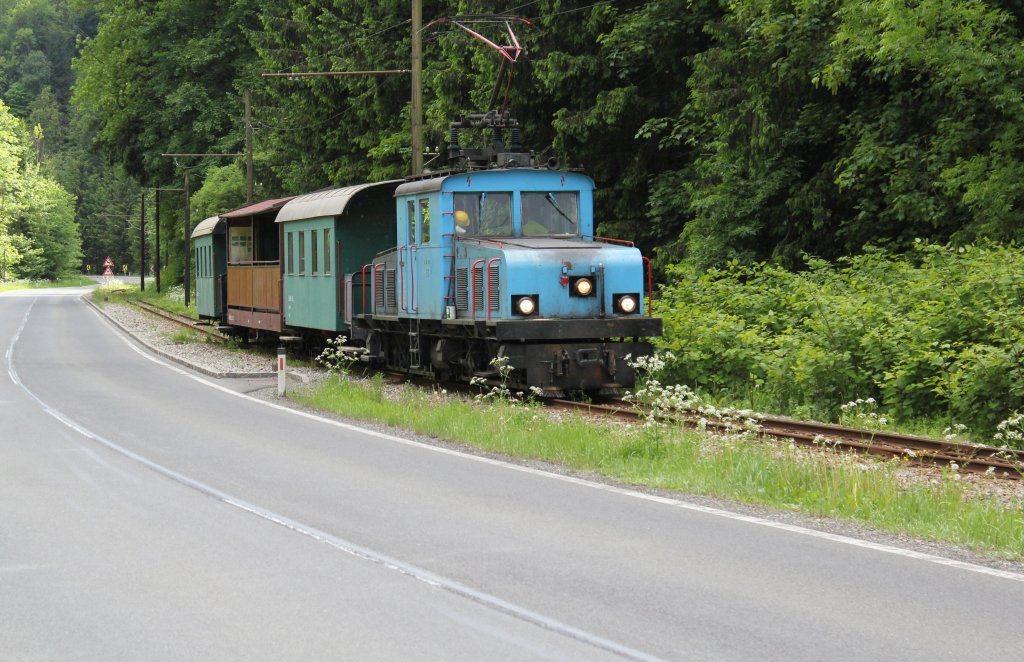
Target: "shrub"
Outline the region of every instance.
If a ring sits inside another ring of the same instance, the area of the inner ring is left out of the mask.
[[[795,415],[813,415],[837,420],[843,403],[873,397],[882,411],[898,420],[921,418],[968,424],[976,435],[990,435],[1013,411],[1024,408],[1024,250],[1011,246],[983,245],[954,248],[920,243],[907,255],[894,255],[876,247],[834,264],[808,257],[804,271],[794,273],[770,264],[745,266],[734,263],[700,274],[685,265],[669,267],[670,283],[663,291],[665,336],[658,342],[675,357],[666,368],[666,376],[711,395]]]

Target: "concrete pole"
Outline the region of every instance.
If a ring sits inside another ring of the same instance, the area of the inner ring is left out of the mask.
[[[286,392],[286,369],[287,365],[286,356],[286,349],[283,347],[278,347],[277,352],[278,364],[277,369],[278,383],[277,392],[278,396],[284,396]]]

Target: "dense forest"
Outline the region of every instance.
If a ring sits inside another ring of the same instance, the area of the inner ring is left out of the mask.
[[[922,245],[956,253],[974,245],[1014,248],[1024,236],[1024,38],[1024,0],[577,0],[423,0],[424,97],[427,168],[443,164],[447,124],[456,115],[485,109],[500,63],[495,52],[443,17],[461,16],[498,44],[509,39],[503,22],[480,18],[497,14],[527,18],[513,28],[526,51],[508,93],[528,147],[596,179],[599,233],[634,240],[655,258],[672,334],[687,305],[716,308],[708,273],[742,287],[780,269],[824,278],[822,268],[866,255],[901,272],[927,263]],[[410,79],[405,75],[266,79],[261,73],[408,69],[411,44],[410,2],[391,0],[0,0],[0,144],[4,202],[0,209],[0,245],[17,275],[43,275],[98,262],[108,253],[137,269],[139,208],[145,200],[152,220],[155,188],[181,188],[185,172],[191,177],[193,221],[245,202],[244,168],[241,157],[167,158],[164,153],[241,153],[245,145],[244,94],[251,94],[257,199],[403,175],[410,171]],[[167,280],[181,279],[183,205],[180,192],[165,192],[160,209]],[[864,395],[893,389],[891,355],[863,385]],[[1000,346],[1013,366],[1024,332],[1003,325]],[[733,391],[765,382],[766,376],[741,365]],[[966,342],[956,336],[936,365],[949,366],[962,355]],[[1000,274],[1015,306],[1021,306],[1021,284],[1014,274]],[[998,412],[1024,406],[1024,392],[1002,398]],[[675,371],[698,381],[692,363]],[[854,361],[842,369],[862,374],[866,367]],[[706,338],[710,330],[686,327],[687,333]],[[25,191],[47,190],[49,203]],[[62,256],[49,257],[59,236]]]
[[[590,173],[598,183],[601,232],[637,240],[665,264],[682,261],[706,268],[735,260],[799,266],[804,252],[829,259],[860,252],[868,243],[905,251],[916,239],[963,244],[978,240],[1014,241],[1020,239],[1022,95],[1024,3],[1016,1],[761,0],[533,1],[426,1],[424,19],[499,13],[529,18],[515,30],[527,53],[517,70],[510,100],[533,150]],[[252,93],[258,197],[298,193],[315,188],[407,174],[410,164],[408,75],[268,80],[262,72],[331,71],[408,68],[410,53],[409,1],[175,0],[132,2],[117,0],[3,0],[0,4],[0,99],[24,125],[31,154],[21,159],[74,195],[85,260],[93,263],[103,253],[134,254],[142,189],[180,187],[184,171],[191,172],[198,192],[193,204],[199,215],[238,203],[244,189],[241,159],[169,159],[162,153],[239,153],[244,141],[242,94]],[[485,106],[500,62],[495,54],[449,22],[424,28],[426,145],[442,147],[450,118]],[[181,200],[168,193],[163,210],[168,232],[181,220]],[[500,21],[473,25],[498,43],[508,39]],[[33,236],[20,220],[18,234]]]

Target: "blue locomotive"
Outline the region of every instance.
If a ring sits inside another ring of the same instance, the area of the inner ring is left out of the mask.
[[[648,315],[649,266],[633,244],[594,237],[593,180],[579,173],[534,167],[529,154],[463,150],[453,145],[453,172],[321,191],[299,197],[262,202],[209,219],[196,228],[197,304],[200,314],[241,333],[279,335],[310,340],[340,335],[365,348],[364,359],[397,370],[447,380],[502,380],[510,389],[535,387],[551,398],[573,391],[613,393],[632,386],[635,375],[626,358],[650,354],[651,346],[642,339],[661,334],[661,320]],[[498,162],[500,167],[480,167],[481,159]],[[502,364],[512,370],[503,378],[497,370]]]
[[[379,254],[369,265],[367,282],[373,293],[356,323],[357,337],[364,337],[369,356],[391,367],[463,381],[478,375],[498,379],[493,361],[500,356],[513,370],[510,384],[520,387],[536,386],[552,397],[570,390],[609,392],[633,385],[633,372],[624,357],[649,354],[650,346],[638,338],[660,334],[662,321],[645,315],[644,261],[637,248],[594,238],[592,180],[578,173],[531,168],[507,168],[469,171],[406,182],[395,189],[398,246]]]

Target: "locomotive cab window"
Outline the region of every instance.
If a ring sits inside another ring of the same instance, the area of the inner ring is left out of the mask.
[[[408,200],[406,205],[408,217],[408,237],[407,244],[412,244],[416,243],[416,217],[415,204],[413,200]]]
[[[522,192],[521,200],[522,235],[526,236],[545,235],[579,235],[579,197],[576,191],[560,191],[558,192]]]
[[[420,199],[420,204],[421,238],[419,243],[426,244],[430,242],[430,208],[428,199]]]
[[[479,193],[454,193],[455,234],[462,236],[512,236],[512,194],[508,192],[483,192]]]

